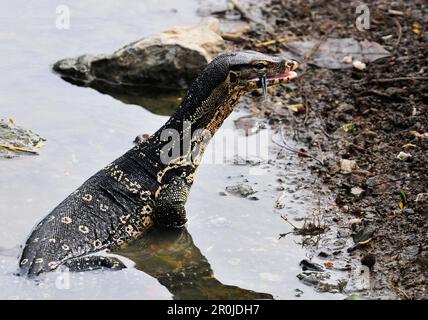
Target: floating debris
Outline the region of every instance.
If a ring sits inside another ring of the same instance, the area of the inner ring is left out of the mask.
[[[234,195],[237,195],[243,197],[247,197],[257,192],[251,185],[242,183],[240,184],[229,186],[226,187],[226,191]]]
[[[16,125],[14,119],[10,119],[0,118],[0,157],[7,158],[11,158],[18,157],[23,154],[29,154],[36,155],[38,154],[37,149],[43,148],[45,139],[34,133],[30,130],[28,130]]]

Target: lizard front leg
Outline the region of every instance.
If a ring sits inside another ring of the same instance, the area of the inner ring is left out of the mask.
[[[184,206],[187,200],[192,182],[189,178],[182,176],[173,176],[167,184],[163,186],[159,194],[156,209],[154,213],[154,220],[155,224],[159,224],[166,227],[181,227],[187,222],[186,211]]]

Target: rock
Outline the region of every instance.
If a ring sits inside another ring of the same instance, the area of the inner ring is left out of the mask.
[[[405,161],[412,157],[413,156],[409,153],[401,152],[396,156],[397,159],[401,161]]]
[[[408,215],[412,215],[416,212],[412,209],[410,208],[406,208],[402,210],[404,214]]]
[[[344,174],[348,174],[352,172],[356,167],[357,165],[355,160],[341,159],[340,162],[340,172]]]
[[[231,7],[226,1],[220,0],[211,0],[209,1],[199,1],[198,4],[199,6],[197,10],[197,14],[201,16],[208,16],[216,14],[224,14],[226,11],[231,9]]]
[[[203,18],[200,23],[192,26],[177,27],[140,40],[127,45],[112,54],[88,55],[58,61],[54,66],[54,70],[66,78],[71,78],[77,83],[96,87],[101,82],[116,86],[145,86],[162,88],[187,89],[196,77],[212,58],[219,53],[224,43],[220,35],[219,22],[214,18]]]
[[[362,219],[360,218],[354,218],[349,220],[349,224],[354,225],[354,224],[358,224],[362,222]]]
[[[41,148],[46,140],[33,132],[20,126],[16,125],[13,119],[6,119],[0,118],[0,158],[14,158],[24,154],[38,154],[37,149]]]
[[[308,260],[304,259],[299,264],[302,268],[303,271],[309,270],[316,271],[324,271],[324,268],[320,265],[316,263],[314,263]]]
[[[356,61],[360,61],[358,67],[361,68],[366,63],[373,62],[379,59],[390,56],[390,54],[384,47],[377,43],[365,40],[361,41],[351,38],[336,39],[334,38],[329,38],[321,44],[313,56],[310,63],[314,64],[320,67],[332,69],[350,68],[354,65]],[[302,40],[290,41],[285,46],[289,51],[302,57],[306,56],[316,45],[320,41],[317,39],[313,39],[309,40]],[[351,54],[355,62],[351,65],[349,62],[349,57]]]
[[[403,247],[402,255],[407,258],[409,259],[413,259],[414,258],[419,254],[420,250],[420,246],[418,245],[410,245],[412,246],[408,246],[404,248]]]
[[[283,209],[285,206],[285,201],[287,194],[286,192],[281,192],[278,197],[275,203],[275,208],[278,209]]]
[[[247,136],[255,134],[260,130],[261,126],[262,126],[260,121],[253,117],[249,116],[243,116],[233,121],[236,128],[236,129],[241,130],[243,131],[245,136]]]
[[[417,138],[423,139],[427,139],[428,137],[428,132],[422,133],[422,134],[417,131],[410,131],[410,135],[411,134]]]
[[[366,266],[370,269],[372,269],[376,262],[376,258],[375,255],[369,253],[369,254],[364,255],[362,259],[361,260],[361,264]]]
[[[360,199],[365,191],[365,190],[359,187],[352,187],[350,191],[351,194],[358,199]]]
[[[418,193],[416,197],[415,202],[419,204],[428,203],[428,193]]]
[[[416,196],[415,203],[415,210],[420,213],[426,215],[428,215],[428,193],[420,193]]]
[[[244,197],[246,197],[253,194],[257,192],[258,191],[255,191],[251,185],[240,183],[242,184],[240,184],[229,186],[226,187],[226,191],[232,194],[237,195]]]
[[[352,237],[355,243],[357,244],[361,244],[365,243],[371,239],[376,229],[374,226],[369,225],[367,226],[361,226],[356,233],[353,234]]]
[[[337,293],[342,292],[348,282],[345,280],[330,280],[331,276],[329,273],[311,272],[303,272],[299,274],[298,273],[297,277],[300,281],[306,285],[314,287],[316,291],[320,292],[324,292]]]
[[[296,104],[287,105],[287,107],[288,109],[295,113],[303,112],[305,111],[305,107],[304,104],[300,103]]]
[[[297,278],[305,284],[309,286],[315,286],[319,284],[320,280],[320,279],[317,278],[315,274],[312,273],[310,274],[301,273],[297,275]]]
[[[329,257],[330,255],[331,257],[331,253],[325,251],[321,251],[318,253],[318,257],[325,258]]]
[[[366,183],[367,187],[371,192],[374,195],[379,195],[392,189],[395,188],[395,184],[397,179],[393,176],[389,175],[385,175],[381,174],[381,175],[374,176],[367,179]]]
[[[355,107],[352,105],[348,103],[342,102],[344,103],[341,103],[337,106],[336,111],[339,113],[350,113],[350,112],[355,110]]]

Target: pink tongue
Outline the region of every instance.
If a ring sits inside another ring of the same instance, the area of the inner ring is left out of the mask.
[[[288,71],[290,72],[284,72],[286,73],[274,75],[269,77],[268,79],[283,79],[287,78],[292,79],[296,77],[297,77],[297,73],[293,71]]]

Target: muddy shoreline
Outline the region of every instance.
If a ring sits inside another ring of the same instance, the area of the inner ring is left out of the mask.
[[[315,66],[311,60],[318,47],[304,56],[298,83],[290,85],[287,93],[280,89],[272,93],[268,103],[250,99],[240,104],[255,115],[265,119],[276,131],[304,145],[303,149],[289,151],[302,159],[301,165],[309,167],[317,178],[312,186],[315,193],[323,187],[328,187],[335,199],[336,206],[318,208],[325,229],[309,249],[314,260],[324,263],[326,269],[333,269],[338,265],[346,266],[348,274],[345,292],[365,298],[384,299],[428,299],[428,221],[427,217],[428,165],[427,149],[428,145],[427,79],[428,69],[426,58],[428,51],[426,26],[428,14],[426,5],[421,1],[398,1],[392,6],[386,1],[368,1],[371,25],[369,30],[359,31],[355,26],[355,4],[317,1],[310,2],[274,0],[259,10],[272,31],[245,17],[251,27],[249,32],[238,35],[229,42],[231,49],[251,49],[263,52],[290,55],[285,49],[287,39],[319,38],[318,46],[328,38],[350,38],[377,42],[390,52],[390,56],[369,64],[362,71],[355,68],[332,70]],[[303,105],[300,111],[284,110],[284,105]],[[248,7],[257,7],[254,1]]]

